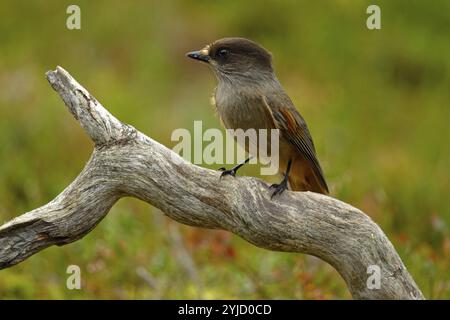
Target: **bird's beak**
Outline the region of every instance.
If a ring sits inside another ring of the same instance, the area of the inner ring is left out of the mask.
[[[208,63],[210,61],[209,50],[206,48],[203,49],[199,51],[195,51],[187,53],[186,56],[190,58]]]

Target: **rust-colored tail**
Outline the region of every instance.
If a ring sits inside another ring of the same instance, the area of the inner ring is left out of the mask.
[[[308,161],[303,159],[302,160],[293,161],[291,170],[289,176],[289,183],[291,190],[296,191],[310,191],[327,195],[329,194],[329,190],[323,175],[321,168],[317,168]]]

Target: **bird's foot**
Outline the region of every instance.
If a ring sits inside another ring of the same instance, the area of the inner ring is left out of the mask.
[[[231,169],[227,169],[224,167],[217,169],[222,172],[220,176],[221,179],[223,176],[230,175],[234,177],[235,177],[237,171],[236,167],[234,167]]]
[[[288,190],[288,180],[287,178],[283,178],[283,180],[278,184],[272,184],[269,188],[274,190],[271,195],[271,199],[276,195],[282,194],[287,188]]]
[[[237,165],[230,169],[227,169],[224,167],[217,169],[220,171],[222,171],[220,178],[224,177],[222,176],[230,175],[234,177],[235,177],[236,174],[238,169],[242,167],[245,164],[252,158],[250,157],[249,157],[242,163]]]

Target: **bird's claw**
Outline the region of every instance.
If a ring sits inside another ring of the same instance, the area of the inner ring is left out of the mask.
[[[221,179],[223,176],[230,175],[234,177],[235,177],[236,174],[236,170],[234,169],[229,169],[227,170],[226,168],[222,167],[218,169],[218,170],[222,172],[220,176]]]
[[[276,184],[271,184],[269,188],[274,190],[271,195],[271,200],[275,195],[279,194],[281,194],[288,188],[287,181],[288,180],[284,180],[280,182],[282,183]]]
[[[217,170],[222,171],[220,178],[220,180],[223,176],[230,175],[234,177],[236,177],[235,176],[237,172],[244,164],[248,163],[251,158],[252,157],[248,157],[244,162],[237,165],[232,168],[227,170],[225,167],[222,167]]]

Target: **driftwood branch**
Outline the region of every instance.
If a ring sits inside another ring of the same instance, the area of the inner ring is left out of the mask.
[[[92,156],[80,174],[64,191],[48,204],[15,218],[0,227],[0,268],[8,268],[51,245],[62,245],[78,240],[91,231],[104,217],[119,198],[129,196],[141,199],[160,209],[169,217],[185,225],[227,230],[236,234],[257,246],[270,250],[305,253],[316,256],[332,265],[344,279],[353,297],[359,299],[423,299],[423,295],[406,269],[391,243],[376,223],[358,209],[333,198],[309,192],[286,192],[271,201],[266,182],[250,177],[227,177],[220,181],[218,172],[196,166],[182,159],[172,151],[128,125],[122,123],[113,116],[62,68],[58,67],[55,71],[48,71],[47,79],[95,144]],[[379,289],[369,289],[367,285],[369,266],[379,266],[381,273],[381,285]]]

